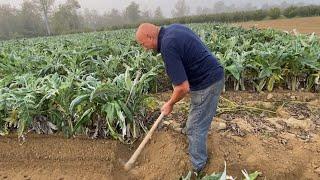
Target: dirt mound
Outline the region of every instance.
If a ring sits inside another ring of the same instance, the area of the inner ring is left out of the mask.
[[[162,130],[156,133],[139,158],[134,169],[128,173],[122,170],[121,164],[119,160],[127,160],[134,150],[115,141],[109,140],[70,139],[66,139],[60,136],[43,136],[33,135],[28,137],[28,142],[22,145],[17,142],[16,138],[10,137],[1,138],[0,145],[0,151],[2,152],[0,156],[0,179],[177,179],[186,173],[190,167],[187,151],[187,145],[185,136],[172,131]],[[293,134],[283,134],[281,138],[263,137],[259,137],[251,135],[244,137],[238,137],[213,131],[209,137],[208,150],[210,160],[206,170],[208,172],[217,172],[223,170],[223,163],[226,159],[228,174],[241,178],[241,169],[245,169],[251,172],[257,170],[261,171],[264,177],[271,179],[317,179],[320,167],[320,145],[318,137],[310,142],[305,142],[298,139]]]
[[[151,141],[141,155],[136,165],[135,169],[142,179],[177,179],[186,173],[190,168],[187,151],[187,145],[185,136],[169,130],[169,131],[162,130],[162,131],[156,133]]]

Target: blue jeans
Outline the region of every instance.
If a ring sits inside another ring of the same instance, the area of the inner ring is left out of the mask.
[[[198,171],[202,170],[205,166],[207,162],[207,137],[210,126],[216,111],[219,100],[220,95],[224,85],[224,81],[223,79],[210,86],[205,89],[196,91],[190,91],[191,99],[190,110],[188,118],[186,125],[186,132],[189,142],[189,152],[194,171],[195,170]]]

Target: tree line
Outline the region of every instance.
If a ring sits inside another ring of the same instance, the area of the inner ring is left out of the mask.
[[[100,15],[96,10],[91,10],[87,9],[81,10],[81,6],[77,0],[69,0],[55,8],[54,7],[55,0],[24,0],[19,9],[6,4],[0,5],[0,39],[5,40],[15,38],[30,37],[65,34],[77,32],[85,32],[101,30],[105,29],[107,27],[111,27],[117,25],[134,23],[145,20],[155,20],[164,18],[160,7],[156,8],[154,12],[146,11],[140,11],[139,5],[133,1],[122,11],[117,9],[113,9],[110,11]]]
[[[287,3],[283,3],[278,7],[274,7],[265,5],[259,9],[248,3],[245,9],[238,8],[233,5],[225,5],[223,1],[219,1],[215,3],[213,8],[198,8],[196,15],[190,16],[190,9],[185,0],[178,0],[171,13],[174,18],[166,18],[163,14],[161,8],[157,7],[152,13],[150,10],[140,10],[139,4],[132,2],[122,10],[113,9],[103,14],[99,14],[96,10],[83,9],[77,0],[68,0],[64,3],[59,5],[58,7],[54,7],[55,0],[24,0],[20,8],[13,7],[9,5],[0,5],[0,39],[3,40],[17,38],[64,34],[80,32],[100,31],[108,29],[127,28],[136,27],[139,22],[147,21],[160,25],[175,23],[189,23],[212,22],[236,22],[254,20],[260,20],[268,18],[276,19],[282,16],[289,18],[298,16],[302,17],[311,16],[320,16],[320,6],[291,6]]]
[[[159,25],[165,25],[175,23],[180,23],[184,24],[193,23],[203,23],[207,22],[220,23],[227,23],[242,22],[254,20],[254,21],[258,21],[266,19],[290,18],[299,17],[303,17],[320,16],[320,6],[312,5],[307,6],[300,6],[302,7],[295,6],[291,6],[282,9],[278,7],[273,7],[269,9],[261,9],[249,11],[245,11],[227,12],[215,14],[208,14],[189,16],[171,18],[167,18],[158,20],[151,20],[152,23]],[[113,30],[117,29],[130,28],[137,27],[139,23],[134,24],[133,23],[129,24],[125,24],[109,27],[107,28]]]

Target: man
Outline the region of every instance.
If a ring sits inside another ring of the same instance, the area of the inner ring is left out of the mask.
[[[215,114],[220,95],[224,85],[224,72],[223,68],[201,40],[194,32],[185,26],[177,24],[170,25],[166,27],[160,27],[147,23],[143,23],[138,27],[136,34],[136,41],[146,49],[156,50],[161,53],[165,64],[166,72],[171,80],[174,87],[173,93],[170,99],[162,106],[161,111],[165,116],[172,112],[174,104],[181,100],[190,92],[191,96],[191,104],[190,111],[186,125],[186,132],[189,142],[189,152],[194,171],[199,172],[204,168],[207,162],[207,149],[206,144],[208,131],[212,120]]]

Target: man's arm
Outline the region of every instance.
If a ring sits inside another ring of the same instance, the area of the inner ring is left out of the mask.
[[[174,105],[176,103],[185,97],[186,95],[190,90],[189,82],[188,81],[184,81],[184,82],[176,86],[174,86],[173,94],[171,96],[170,100],[163,105],[161,109],[161,112],[165,114],[163,115],[167,115],[171,113]]]

